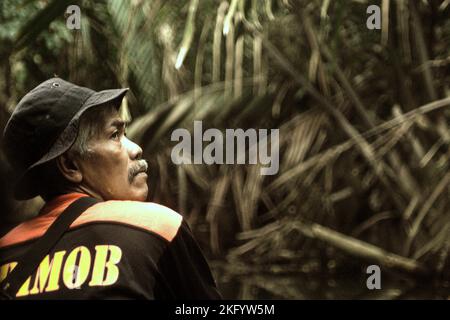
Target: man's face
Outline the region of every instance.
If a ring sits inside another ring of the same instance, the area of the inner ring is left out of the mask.
[[[119,116],[118,112],[114,111],[107,114],[103,122],[98,122],[101,126],[99,131],[88,143],[88,151],[87,155],[78,160],[78,165],[82,175],[82,180],[81,185],[86,187],[98,194],[105,200],[126,200],[145,201],[148,193],[147,178],[147,165],[145,161],[140,159],[142,155],[142,149],[136,144],[130,140],[125,135],[125,123]]]

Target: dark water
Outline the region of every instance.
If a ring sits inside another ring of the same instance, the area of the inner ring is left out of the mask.
[[[431,286],[422,284],[418,284],[410,280],[401,280],[385,274],[381,279],[381,289],[368,290],[366,282],[368,274],[358,272],[327,274],[298,272],[282,273],[255,273],[237,274],[232,271],[232,266],[216,265],[212,267],[220,290],[225,299],[298,299],[302,300],[319,299],[436,299],[450,299],[450,283],[446,282]]]

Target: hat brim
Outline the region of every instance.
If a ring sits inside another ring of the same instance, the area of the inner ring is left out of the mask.
[[[38,167],[54,159],[68,151],[74,143],[78,135],[78,127],[79,119],[85,111],[93,107],[98,106],[105,105],[110,102],[113,102],[117,100],[121,101],[129,89],[130,88],[124,88],[120,89],[110,89],[96,92],[89,96],[78,111],[72,118],[70,122],[58,137],[47,153],[36,162],[29,167],[18,181],[14,190],[14,197],[18,200],[26,200],[34,197],[38,195],[37,189],[32,186],[33,181],[32,176],[33,171]],[[120,104],[118,102],[117,107],[119,108]]]

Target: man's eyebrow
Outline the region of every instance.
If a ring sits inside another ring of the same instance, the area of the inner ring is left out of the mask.
[[[124,120],[120,119],[116,119],[112,121],[110,125],[111,126],[118,128],[118,129],[121,128],[125,127],[127,123]]]

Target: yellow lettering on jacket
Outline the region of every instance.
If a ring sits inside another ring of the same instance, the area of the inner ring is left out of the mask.
[[[96,251],[95,260],[93,270],[92,278],[88,286],[106,286],[114,284],[117,280],[119,276],[119,269],[117,265],[120,261],[122,256],[122,252],[120,248],[116,246],[112,245],[99,245],[95,247]],[[109,260],[107,260],[108,254],[109,252]]]
[[[6,280],[7,275],[16,267],[17,263],[18,262],[13,262],[5,264],[0,267],[0,282],[2,282],[5,278]]]
[[[29,293],[30,294],[38,294],[38,293],[55,291],[59,289],[59,285],[58,282],[60,274],[62,264],[66,251],[59,251],[54,254],[53,258],[50,263],[49,254],[44,258],[40,264],[35,277],[34,284]]]
[[[78,288],[79,289],[87,279],[89,273],[91,262],[91,258],[89,250],[85,246],[81,246],[74,249],[69,255],[64,266],[63,276],[63,280],[66,287],[70,289]],[[81,254],[78,260],[78,254]],[[76,263],[79,259],[78,264]]]
[[[118,266],[122,258],[122,251],[120,247],[113,245],[97,245],[95,248],[95,254],[91,258],[91,252],[87,247],[83,246],[76,247],[67,255],[65,250],[55,252],[50,260],[50,255],[47,255],[41,262],[34,274],[25,281],[16,294],[16,297],[22,297],[32,295],[58,291],[62,286],[68,289],[82,289],[91,274],[89,287],[102,286],[110,286],[116,283],[120,275],[120,270]],[[0,282],[4,281],[9,273],[17,266],[17,262],[10,262],[0,266]]]
[[[27,279],[17,292],[16,297],[21,297],[26,296],[30,294],[29,292],[29,288],[31,279],[31,276],[27,278]]]

